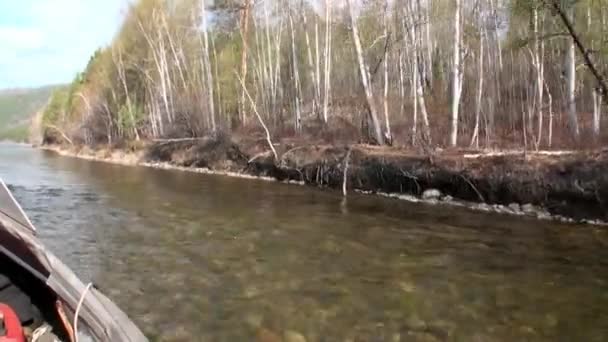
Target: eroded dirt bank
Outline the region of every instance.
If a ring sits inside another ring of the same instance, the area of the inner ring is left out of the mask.
[[[149,166],[206,169],[220,173],[229,173],[271,178],[283,181],[294,181],[342,190],[346,163],[346,187],[351,190],[422,196],[431,201],[448,201],[457,200],[478,203],[477,208],[517,214],[529,214],[534,211],[536,216],[558,215],[578,220],[608,220],[608,151],[582,152],[567,154],[476,154],[459,151],[437,152],[430,156],[395,148],[382,148],[365,145],[335,146],[280,144],[276,146],[278,157],[277,162],[263,140],[243,140],[220,136],[215,138],[151,142],[133,150],[91,150],[87,148],[51,148],[70,155],[130,165],[141,164]],[[539,211],[533,207],[544,208]]]

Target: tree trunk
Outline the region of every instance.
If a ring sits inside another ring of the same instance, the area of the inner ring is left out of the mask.
[[[548,135],[547,139],[549,149],[552,145],[553,129],[553,120],[554,116],[553,109],[553,101],[552,96],[549,90],[546,80],[545,81],[544,85],[547,93],[548,101],[549,116],[548,129]]]
[[[358,31],[357,22],[352,4],[352,0],[347,0],[347,2],[352,28],[352,34],[354,42],[360,74],[361,83],[365,93],[370,120],[373,126],[373,133],[376,144],[383,144],[383,138],[376,107],[370,82],[369,84],[367,65],[364,60],[361,44]]]
[[[483,91],[484,70],[483,66],[484,50],[484,34],[480,32],[480,36],[478,56],[478,85],[476,102],[475,109],[475,123],[474,130],[470,145],[476,147],[474,148],[479,148],[479,131],[481,110]]]
[[[244,0],[244,5],[241,13],[240,20],[240,30],[242,42],[241,66],[240,67],[240,77],[245,83],[247,78],[247,61],[248,45],[249,23],[249,14],[252,0]],[[246,124],[247,118],[245,104],[246,89],[243,88],[241,92],[240,107],[239,114],[240,112],[240,120],[242,124]]]
[[[595,88],[593,91],[593,132],[595,139],[599,138],[600,134],[601,112],[602,103],[601,94]]]
[[[332,14],[331,9],[331,0],[325,0],[325,18],[326,22],[325,43],[324,58],[325,56],[324,67],[324,92],[323,115],[323,119],[326,124],[328,121],[328,110],[329,100],[331,88],[331,41],[332,37],[331,28],[331,18]]]
[[[578,141],[579,135],[579,129],[577,116],[576,99],[575,90],[576,92],[576,57],[575,42],[573,38],[568,39],[566,59],[566,72],[568,115],[571,132],[574,138]],[[567,15],[572,23],[574,19],[574,6],[570,5],[567,11]]]
[[[385,48],[384,57],[384,83],[383,100],[383,104],[385,123],[385,135],[387,142],[391,143],[392,138],[390,122],[389,115],[388,96],[389,82],[389,71],[388,65],[389,49]],[[386,46],[388,46],[389,35],[388,32],[388,7],[389,5],[388,0],[385,0],[384,19],[383,21],[384,35],[387,42]]]
[[[460,88],[461,90],[460,81],[460,41],[461,37],[460,32],[460,16],[461,0],[454,0],[455,4],[454,25],[453,54],[452,79],[452,96],[451,119],[451,123],[450,146],[457,146],[459,107],[460,99]]]
[[[534,42],[534,52],[533,61],[536,73],[536,113],[538,122],[538,126],[537,130],[538,132],[536,143],[537,150],[540,146],[542,138],[543,120],[543,109],[544,103],[543,99],[544,79],[544,43],[540,37],[539,13],[538,6],[534,5],[532,14]]]
[[[302,10],[302,16],[304,28],[305,36],[305,40],[307,51],[308,60],[308,64],[310,72],[311,81],[313,86],[313,102],[312,104],[313,108],[313,112],[320,118],[320,86],[319,75],[315,71],[315,66],[314,66],[312,50],[310,44],[310,39],[308,31],[307,18],[305,11],[306,10]]]
[[[293,18],[290,9],[289,18],[290,27],[291,35],[291,42],[293,74],[294,79],[295,107],[295,115],[296,113],[295,122],[295,129],[298,133],[301,129],[301,120],[300,97],[300,88],[299,83],[300,83],[298,66],[296,49],[295,36],[295,32],[293,22]]]
[[[201,16],[202,17],[203,35],[203,67],[205,75],[206,81],[205,86],[207,90],[207,97],[208,107],[211,126],[212,131],[215,132],[217,128],[216,125],[215,114],[214,91],[214,83],[211,68],[210,56],[209,49],[209,42],[207,22],[205,5],[204,0],[201,7],[202,11]]]

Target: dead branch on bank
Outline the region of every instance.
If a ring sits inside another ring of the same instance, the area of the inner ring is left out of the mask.
[[[49,128],[50,128],[58,132],[70,145],[74,145],[72,140],[61,130],[56,126],[55,125],[47,124],[46,127]]]
[[[269,131],[257,109],[255,102],[251,97],[242,78],[235,71],[235,74],[239,81],[242,87],[243,91],[247,97],[256,116],[259,122],[263,128],[266,134],[266,139],[269,146],[272,151],[274,158],[274,160],[278,162],[279,159],[277,153],[271,140],[270,132]]]
[[[342,188],[343,196],[346,197],[347,195],[347,181],[348,171],[351,153],[352,151],[352,145],[348,150],[344,159],[345,167],[344,165],[343,176],[343,181]]]

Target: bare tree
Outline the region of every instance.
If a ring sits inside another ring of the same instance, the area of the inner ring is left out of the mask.
[[[385,137],[387,142],[391,142],[392,140],[391,128],[389,114],[388,96],[389,84],[389,49],[385,47],[384,52],[383,62],[384,66],[384,78],[383,101],[383,106],[385,122]],[[388,10],[389,4],[388,0],[385,0],[384,9],[383,27],[384,35],[386,42],[385,46],[389,47],[388,46],[390,37],[388,30],[389,22],[389,15]]]
[[[454,22],[453,56],[452,75],[452,96],[451,119],[451,123],[450,146],[457,146],[459,111],[461,89],[460,79],[461,71],[461,63],[460,59],[461,49],[461,35],[460,31],[461,25],[460,19],[461,5],[461,0],[454,0],[455,7]]]
[[[574,38],[568,40],[567,47],[566,59],[565,61],[567,94],[566,95],[569,122],[571,131],[576,140],[579,136],[579,130],[577,114],[576,99],[576,55]],[[567,9],[567,15],[570,20],[574,20],[574,6],[570,5]]]
[[[379,144],[383,144],[382,130],[381,130],[371,85],[368,78],[368,69],[364,59],[358,30],[357,21],[352,4],[352,0],[346,0],[351,20],[351,31],[355,47],[355,50],[359,67],[361,83],[365,93],[370,120],[373,126],[373,131],[375,142]]]
[[[480,120],[482,101],[483,92],[484,76],[484,54],[485,34],[483,31],[482,23],[481,14],[479,14],[480,29],[479,36],[478,64],[478,81],[477,79],[478,84],[476,101],[475,106],[475,121],[474,130],[470,145],[476,147],[474,148],[479,148],[479,138]]]
[[[330,0],[325,0],[325,18],[326,22],[325,33],[325,44],[324,55],[325,59],[324,64],[324,92],[323,115],[323,119],[326,124],[328,121],[328,113],[329,99],[331,92],[331,59],[332,55],[331,51],[332,45],[331,41],[332,39],[332,29],[331,25],[332,15],[332,6]]]
[[[295,36],[295,32],[293,22],[293,17],[290,8],[289,10],[289,19],[291,35],[292,64],[294,82],[295,104],[295,129],[298,133],[301,129],[301,108],[300,110],[301,94],[300,81],[298,64],[296,48]]]
[[[208,34],[206,6],[204,1],[202,1],[201,8],[201,12],[203,31],[203,56],[202,63],[206,81],[205,88],[207,89],[208,115],[210,119],[211,127],[212,131],[216,131],[215,109],[214,98],[214,94],[213,87],[214,89],[213,75],[211,70],[211,66],[209,48],[209,41]]]
[[[242,48],[240,68],[240,78],[245,82],[247,78],[247,70],[248,72],[247,64],[248,44],[249,26],[250,8],[251,10],[252,0],[244,0],[240,16],[240,31],[242,42]],[[246,90],[244,87],[241,92],[240,107],[239,114],[240,112],[240,119],[242,123],[246,123],[247,117],[245,106],[245,95]]]

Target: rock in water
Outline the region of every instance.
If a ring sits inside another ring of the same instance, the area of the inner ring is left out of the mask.
[[[507,206],[515,213],[519,213],[521,210],[521,208],[519,204],[517,203],[511,203]]]
[[[288,330],[289,331],[285,331],[284,336],[284,342],[306,342],[306,340],[304,336],[297,332]]]
[[[483,211],[489,211],[493,208],[491,206],[486,203],[480,203],[475,205],[471,208]]]
[[[283,340],[276,334],[272,331],[264,328],[260,328],[257,332],[255,341],[258,342],[282,342]]]
[[[536,212],[536,211],[533,205],[531,204],[525,204],[521,206],[521,210],[525,213],[528,214],[532,214]]]
[[[426,200],[431,199],[436,199],[440,198],[442,194],[441,193],[439,190],[435,189],[428,189],[424,191],[422,195],[422,198]]]
[[[247,313],[244,319],[246,325],[252,329],[255,330],[255,329],[259,329],[261,325],[263,320],[263,316],[259,314],[255,313]]]

